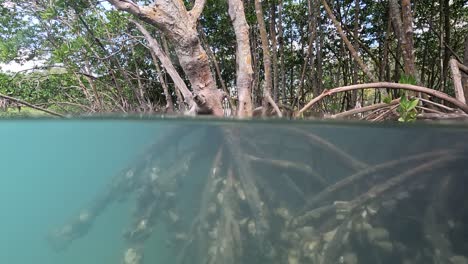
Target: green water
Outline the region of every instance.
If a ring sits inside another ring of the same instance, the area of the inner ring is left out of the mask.
[[[250,137],[266,150],[263,157],[277,160],[288,159],[305,161],[327,179],[330,184],[350,175],[350,171],[321,148],[314,149],[306,144],[304,139],[285,128],[297,128],[312,132],[332,143],[355,158],[367,164],[377,164],[397,158],[444,148],[458,148],[466,154],[468,138],[468,126],[402,126],[331,123],[290,123],[278,121],[266,122],[192,121],[149,119],[145,120],[116,119],[66,121],[46,120],[30,121],[24,120],[0,122],[0,263],[17,264],[41,263],[46,264],[87,264],[122,263],[122,257],[127,245],[122,233],[131,224],[135,203],[133,196],[122,202],[112,203],[102,214],[97,217],[88,233],[72,242],[66,250],[54,251],[46,239],[48,232],[72,218],[106,188],[114,175],[118,174],[122,169],[135,163],[157,139],[175,127],[184,128],[195,133],[171,145],[180,149],[167,163],[180,162],[176,159],[192,145],[209,146],[197,153],[199,160],[189,179],[179,190],[178,199],[187,203],[179,203],[178,208],[186,212],[180,215],[187,218],[182,221],[187,229],[197,211],[197,203],[214,154],[224,142],[216,133],[210,134],[213,129],[235,129],[234,136],[244,140]],[[169,232],[163,224],[157,224],[150,238],[145,241],[145,263],[176,263],[174,255],[181,248],[169,249],[165,243]],[[293,194],[283,193],[281,197],[285,196],[292,208],[302,208],[306,203]],[[446,169],[447,174],[466,174],[466,167],[463,162]],[[305,187],[300,190],[310,197],[321,189]],[[156,149],[161,157],[168,156],[171,149]],[[272,186],[283,184],[277,178],[271,178]],[[266,168],[267,173],[274,177],[278,170]]]

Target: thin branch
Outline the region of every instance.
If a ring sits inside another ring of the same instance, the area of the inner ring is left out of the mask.
[[[428,25],[430,30],[435,34],[437,35],[437,37],[439,40],[442,39],[442,43],[457,60],[459,62],[463,62],[463,61],[456,53],[441,37],[440,33],[436,30],[433,28],[433,24],[432,21],[428,21]]]
[[[417,98],[421,101],[429,104],[432,104],[446,110],[451,111],[455,111],[455,109],[432,101],[422,98]]]
[[[144,14],[142,10],[139,5],[132,1],[128,0],[107,0],[118,9],[124,11],[126,11],[134,15],[139,16],[143,15]]]
[[[395,110],[399,105],[398,104],[393,106],[392,106],[388,109],[382,113],[378,115],[378,116],[371,120],[371,122],[375,122],[380,121],[387,115]]]
[[[76,103],[70,102],[59,102],[51,101],[50,104],[63,105],[68,105],[80,107],[80,108],[85,109],[91,112],[96,112],[95,110],[88,106]]]
[[[378,80],[370,71],[358,54],[349,40],[346,36],[340,24],[334,15],[326,0],[321,0],[322,3],[328,15],[332,21],[336,28],[339,34],[345,43],[352,56],[358,64],[364,73],[368,76],[370,80],[374,82]]]
[[[445,113],[438,110],[432,109],[425,107],[420,106],[416,106],[417,109],[420,109],[425,111],[428,112],[439,114],[444,115],[442,114],[446,114]]]
[[[305,106],[294,115],[298,116],[302,114],[316,103],[326,97],[332,95],[336,93],[343,92],[360,89],[369,89],[371,88],[376,89],[380,88],[397,89],[401,89],[419,92],[425,93],[451,103],[459,108],[468,114],[468,105],[444,93],[428,88],[414,85],[394,83],[384,82],[374,83],[362,84],[347,86],[340,87],[329,90],[325,90],[322,94],[312,100]]]
[[[0,94],[0,98],[2,98],[10,100],[20,104],[25,105],[32,108],[49,114],[52,115],[65,118],[65,116],[61,114],[45,109],[34,105],[22,100],[12,97],[6,95]]]
[[[143,26],[134,20],[129,20],[135,24],[138,29],[144,36],[147,41],[148,41],[149,47],[154,52],[156,56],[161,62],[163,66],[174,81],[176,87],[180,90],[183,95],[185,100],[189,105],[193,105],[193,98],[192,94],[187,87],[185,83],[176,70],[171,62],[169,57],[163,52],[159,44],[150,34]]]
[[[270,94],[267,94],[266,97],[268,101],[272,106],[276,112],[278,116],[279,117],[283,117],[282,113],[277,104],[275,103]]]
[[[366,44],[362,42],[362,40],[352,34],[349,34],[350,30],[346,25],[343,25],[343,27],[348,33],[351,37],[371,58],[375,63],[378,68],[380,68],[380,63],[377,58],[372,52],[366,45]]]
[[[371,111],[382,108],[385,108],[389,106],[394,106],[392,105],[398,104],[400,99],[393,99],[389,104],[385,103],[381,103],[370,105],[365,107],[357,108],[347,111],[336,114],[331,116],[331,118],[343,118],[352,115],[365,112]]]
[[[463,64],[459,62],[457,62],[457,65],[461,71],[462,71],[466,74],[468,74],[468,67]]]
[[[195,0],[195,2],[193,8],[188,12],[191,17],[192,21],[192,23],[196,23],[201,15],[203,11],[204,7],[206,3],[206,0]]]
[[[379,112],[388,108],[388,106],[386,107],[377,109],[364,116],[359,119],[362,120],[367,120],[367,121],[372,119],[375,118],[375,117]]]

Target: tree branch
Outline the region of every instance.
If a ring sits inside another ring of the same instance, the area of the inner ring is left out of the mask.
[[[375,122],[380,121],[388,115],[394,112],[395,110],[399,105],[397,104],[390,107],[390,108],[386,110],[382,113],[380,114],[376,117],[371,120],[371,122]]]
[[[456,106],[462,110],[466,113],[468,113],[468,105],[442,92],[438,91],[428,88],[414,85],[394,83],[383,82],[374,83],[362,84],[347,86],[340,87],[329,90],[325,90],[323,93],[312,100],[295,114],[296,117],[302,114],[316,103],[326,97],[332,95],[336,93],[343,92],[360,89],[376,89],[380,88],[397,89],[401,89],[413,91],[420,92],[436,97],[452,104]]]
[[[468,74],[468,67],[464,65],[461,63],[457,62],[457,64],[460,70],[464,72],[466,74]]]
[[[272,106],[276,112],[278,116],[279,117],[283,117],[283,115],[281,111],[278,106],[273,99],[270,94],[267,94],[266,97],[268,101]]]
[[[2,98],[10,100],[20,104],[25,105],[34,109],[50,114],[55,116],[62,117],[64,118],[65,116],[61,114],[45,109],[34,105],[22,100],[12,97],[6,95],[0,94],[0,98]]]
[[[187,87],[185,83],[176,70],[171,62],[169,57],[163,52],[159,44],[142,25],[137,22],[133,20],[129,20],[135,24],[137,28],[143,35],[148,42],[149,48],[153,51],[156,56],[161,62],[163,66],[167,71],[170,76],[173,80],[175,84],[176,88],[180,90],[185,100],[189,105],[193,105],[193,95]]]
[[[399,103],[399,99],[394,99],[396,100],[392,100],[389,104],[385,103],[381,103],[375,104],[360,108],[356,108],[351,110],[339,113],[331,116],[331,118],[342,118],[355,114],[361,113],[378,109],[394,105]]]
[[[452,111],[452,112],[456,110],[453,108],[451,108],[441,104],[427,100],[423,98],[417,98],[423,102],[428,103],[426,104],[431,104],[448,111]]]
[[[201,15],[203,10],[206,3],[206,0],[195,0],[194,6],[193,7],[188,13],[192,20],[192,23],[196,23]]]
[[[117,9],[128,12],[132,14],[137,16],[141,16],[143,13],[143,12],[139,5],[129,0],[108,0],[108,2],[115,6]]]
[[[345,43],[352,56],[355,60],[356,62],[362,70],[369,78],[371,80],[375,82],[378,79],[370,71],[358,54],[349,40],[346,36],[340,24],[336,18],[326,0],[321,0],[322,3],[328,15],[332,21],[339,34]]]
[[[461,78],[461,74],[456,60],[452,58],[449,63],[450,63],[450,67],[452,72],[453,81],[455,93],[456,98],[461,102],[466,104],[464,92]]]

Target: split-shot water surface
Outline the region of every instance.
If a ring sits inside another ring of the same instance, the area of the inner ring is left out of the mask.
[[[415,124],[411,125],[334,122],[238,121],[146,118],[72,120],[5,120],[0,122],[0,175],[0,263],[11,264],[148,264],[159,263],[176,264],[321,263],[325,264],[468,263],[468,184],[468,125]]]

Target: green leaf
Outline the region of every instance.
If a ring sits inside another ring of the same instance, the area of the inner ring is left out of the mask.
[[[399,117],[398,120],[400,122],[405,122],[405,120],[401,117]]]
[[[406,106],[408,102],[406,96],[406,94],[403,94],[401,97],[400,101],[400,105],[405,106]]]
[[[391,102],[391,98],[389,96],[385,96],[387,97],[384,97],[383,102],[387,104],[390,104]]]
[[[414,99],[409,102],[408,110],[412,110],[413,109],[418,105],[419,101],[419,99]]]
[[[402,75],[399,81],[399,83],[404,84],[416,85],[417,84],[416,80],[414,76],[406,75]]]

